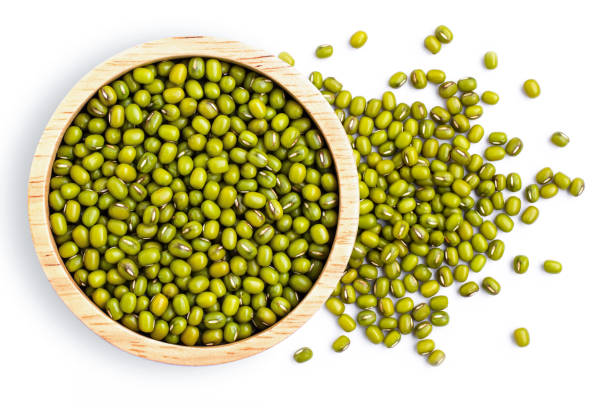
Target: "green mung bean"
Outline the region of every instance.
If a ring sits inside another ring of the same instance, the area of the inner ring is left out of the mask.
[[[528,206],[523,212],[521,216],[521,219],[523,223],[527,224],[531,224],[536,221],[539,215],[539,211],[537,207],[533,206]]]
[[[289,65],[292,66],[296,65],[295,64],[295,61],[293,57],[287,52],[283,51],[284,52],[279,53],[278,57]]]
[[[578,196],[582,194],[584,190],[585,186],[584,180],[581,178],[577,178],[573,179],[569,187],[569,191],[571,195],[576,196]]]
[[[432,69],[428,71],[427,72],[426,77],[428,81],[434,84],[438,84],[438,85],[442,83],[446,80],[446,75],[444,71],[437,69]]]
[[[498,57],[496,52],[492,51],[489,51],[485,53],[484,58],[484,64],[486,68],[491,70],[497,68],[498,64]]]
[[[529,79],[524,82],[523,86],[523,90],[528,97],[531,98],[535,98],[539,96],[540,94],[540,87],[537,81],[533,79]]]
[[[510,139],[506,145],[505,148],[507,154],[511,156],[515,156],[517,155],[522,151],[523,147],[523,143],[521,139],[517,137],[513,137],[515,138]]]
[[[506,143],[508,139],[506,133],[502,132],[493,132],[489,134],[488,138],[488,142],[493,145],[502,145]]]
[[[332,349],[336,352],[342,352],[346,350],[349,347],[350,343],[350,339],[346,336],[345,335],[341,335],[334,341],[332,345]]]
[[[531,184],[526,187],[525,192],[525,196],[527,200],[531,203],[534,203],[539,200],[540,196],[540,189],[538,185],[534,184]]]
[[[416,347],[416,349],[417,353],[423,355],[427,355],[432,352],[435,348],[435,343],[433,340],[429,339],[425,339],[417,342]]]
[[[555,184],[550,183],[550,184],[543,185],[540,189],[540,194],[542,198],[546,199],[551,198],[557,194],[558,190],[558,186]]]
[[[311,359],[313,355],[313,353],[311,349],[307,347],[304,347],[299,349],[295,352],[293,356],[294,360],[298,363],[303,363]]]
[[[357,31],[351,36],[349,41],[350,45],[354,48],[361,48],[366,43],[368,38],[367,34],[363,31]]]
[[[485,103],[489,105],[494,105],[498,103],[499,99],[499,95],[496,93],[492,91],[484,91],[481,96],[481,100]]]
[[[518,328],[514,330],[513,335],[516,344],[520,347],[524,347],[530,344],[530,337],[529,333],[526,328]]]
[[[461,286],[459,290],[459,294],[464,297],[469,297],[473,295],[477,292],[479,291],[479,287],[477,283],[475,282],[466,282]]]
[[[418,89],[422,89],[426,87],[427,83],[427,80],[426,75],[424,71],[420,69],[416,69],[411,72],[410,76],[410,80],[414,88]]]
[[[505,157],[506,153],[505,149],[503,147],[499,146],[489,146],[485,151],[485,158],[490,161],[497,161],[501,160]]]
[[[538,171],[535,177],[536,181],[540,184],[544,184],[549,183],[552,179],[554,174],[552,169],[549,167],[545,167]]]
[[[569,142],[569,138],[565,133],[561,132],[556,132],[554,133],[553,133],[550,139],[552,143],[559,147],[563,147],[567,145]]]
[[[557,185],[558,188],[563,190],[567,190],[570,186],[571,185],[571,181],[570,177],[561,172],[558,172],[554,174],[553,179],[554,184]]]
[[[552,274],[556,274],[561,272],[562,270],[562,265],[560,262],[552,260],[546,260],[543,264],[543,269],[547,272]]]
[[[443,311],[434,311],[430,316],[430,320],[433,325],[439,327],[448,325],[449,321],[449,316],[447,312]]]
[[[481,286],[489,293],[493,295],[497,295],[500,291],[501,287],[500,285],[494,278],[490,277],[487,277],[482,280]]]
[[[442,43],[447,44],[451,42],[453,38],[453,34],[451,30],[446,26],[444,25],[439,25],[435,30],[435,35],[438,40]]]
[[[408,77],[405,73],[400,71],[401,72],[397,72],[390,77],[388,83],[392,88],[398,88],[405,84],[408,79]]]
[[[441,41],[437,37],[433,35],[430,35],[426,37],[424,41],[424,45],[427,50],[433,54],[437,54],[440,51],[441,47]]]
[[[526,256],[522,255],[516,255],[513,261],[513,268],[516,273],[521,274],[525,273],[528,270],[529,266],[529,260]]]
[[[438,349],[433,351],[428,355],[427,360],[428,363],[433,366],[437,366],[442,364],[445,359],[445,353],[441,350]]]
[[[327,45],[321,45],[316,48],[315,54],[317,58],[322,58],[320,59],[332,57],[333,52],[333,46],[331,45],[325,44]]]

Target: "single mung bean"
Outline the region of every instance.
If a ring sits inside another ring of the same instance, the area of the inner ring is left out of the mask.
[[[293,358],[297,363],[303,363],[311,359],[313,355],[313,353],[311,349],[307,347],[304,347],[299,349],[294,353]]]
[[[435,35],[438,40],[442,43],[447,44],[451,42],[453,38],[453,34],[452,32],[447,26],[443,25],[439,25],[435,30]]]
[[[403,73],[405,72],[398,71],[390,77],[388,83],[390,87],[394,88],[398,88],[400,87],[407,82],[408,78],[407,74]]]
[[[492,51],[489,51],[485,53],[484,58],[484,64],[486,68],[491,70],[496,68],[498,65],[498,57],[496,52]]]
[[[570,194],[574,196],[578,196],[582,194],[585,188],[585,183],[583,179],[581,178],[577,178],[573,179],[569,187],[569,190]]]
[[[492,91],[484,91],[481,96],[481,100],[485,103],[489,105],[494,105],[498,103],[499,99],[499,95],[496,93]]]
[[[539,211],[537,207],[533,206],[528,206],[523,212],[521,216],[521,218],[522,222],[526,224],[530,224],[534,223],[537,219],[539,215]]]
[[[526,187],[525,192],[525,196],[528,202],[533,203],[534,203],[539,200],[540,196],[540,189],[538,185],[534,184],[531,184]]]
[[[459,290],[459,294],[464,297],[469,297],[473,295],[477,292],[479,291],[479,287],[477,283],[470,281],[472,282],[467,282],[462,285]]]
[[[350,344],[350,340],[347,336],[343,335],[340,335],[332,344],[332,349],[336,352],[342,352],[346,350],[349,346]]]
[[[434,84],[438,84],[438,85],[444,82],[446,78],[446,75],[444,71],[437,69],[432,69],[428,71],[427,72],[426,77],[428,81]]]
[[[410,76],[410,80],[414,88],[418,89],[422,89],[426,87],[427,83],[427,80],[426,75],[424,71],[420,69],[416,69],[411,72]]]
[[[514,330],[513,335],[515,343],[520,347],[526,347],[530,342],[530,336],[528,330],[525,328],[518,328]]]
[[[543,264],[543,269],[547,272],[552,274],[556,274],[561,272],[562,270],[562,265],[560,262],[552,260],[546,260]]]
[[[441,350],[438,349],[433,351],[428,355],[427,360],[428,363],[433,366],[437,366],[442,364],[444,362],[445,358],[445,353]]]
[[[513,268],[516,273],[521,274],[525,273],[528,270],[529,266],[529,258],[523,255],[516,255],[513,261]]]
[[[558,191],[558,186],[555,184],[551,183],[549,184],[543,185],[540,189],[540,194],[542,198],[546,199],[551,198],[556,195]]]
[[[327,45],[321,45],[316,48],[315,54],[317,58],[328,58],[332,56],[333,52],[333,45],[329,45],[325,44]]]
[[[515,156],[517,155],[522,151],[523,147],[523,143],[521,139],[517,137],[513,137],[515,138],[510,139],[506,145],[505,148],[507,154],[511,156]]]
[[[295,64],[295,61],[293,57],[287,52],[283,51],[284,52],[279,53],[278,57],[289,65],[292,66],[296,65]]]
[[[544,184],[549,183],[552,179],[554,174],[552,169],[549,167],[545,167],[536,173],[535,180],[540,184]]]
[[[533,79],[529,79],[524,82],[523,86],[523,90],[528,97],[531,98],[535,98],[539,96],[540,94],[540,87],[537,81]]]
[[[559,131],[554,133],[553,133],[550,139],[552,143],[559,147],[563,147],[567,145],[569,142],[569,137],[564,133]]]
[[[350,38],[349,42],[352,47],[357,49],[362,47],[366,43],[368,38],[367,34],[363,31],[356,31]]]
[[[433,35],[430,35],[426,37],[424,41],[424,45],[427,50],[433,54],[437,54],[440,51],[441,47],[441,42],[437,37]]]
[[[425,339],[417,342],[416,347],[417,353],[423,355],[427,355],[432,352],[435,348],[435,343],[433,340],[429,339]]]
[[[481,286],[489,293],[493,295],[497,295],[500,291],[501,287],[500,285],[494,278],[490,277],[487,277],[482,280]]]

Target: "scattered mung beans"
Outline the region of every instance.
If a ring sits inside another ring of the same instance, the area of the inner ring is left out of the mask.
[[[547,272],[552,274],[556,274],[561,272],[562,270],[562,265],[560,262],[552,260],[546,260],[543,264],[543,269]]]
[[[504,132],[493,132],[488,139],[491,144],[482,155],[469,153],[471,145],[481,141],[485,133],[483,127],[475,123],[483,113],[482,103],[489,105],[498,103],[499,96],[490,90],[477,94],[477,80],[469,76],[456,81],[448,80],[444,71],[433,69],[426,72],[417,69],[408,74],[398,71],[389,78],[388,85],[397,89],[409,81],[417,89],[425,88],[428,82],[438,85],[438,93],[444,103],[429,109],[420,100],[409,104],[398,101],[393,93],[387,91],[379,98],[354,97],[337,82],[316,72],[311,74],[311,80],[333,107],[352,144],[359,176],[360,212],[358,236],[346,271],[326,306],[352,329],[358,325],[365,328],[366,337],[373,343],[394,347],[404,334],[413,333],[418,340],[428,338],[434,327],[448,325],[447,297],[439,294],[441,288],[450,286],[456,281],[460,283],[459,294],[468,297],[479,291],[480,286],[470,279],[471,273],[482,271],[488,259],[495,261],[503,257],[506,245],[498,237],[499,231],[510,232],[514,227],[514,219],[522,210],[521,198],[514,196],[505,197],[505,190],[518,193],[522,188],[522,180],[518,173],[498,174],[493,162],[517,155],[523,150],[523,141],[517,137],[509,139]],[[561,188],[579,195],[585,182],[546,170],[536,177],[538,183],[527,186],[524,194],[529,202],[551,197]],[[439,52],[441,45],[452,40],[452,32],[442,25],[424,43],[433,54]],[[434,364],[443,360],[444,352],[435,349],[435,343],[428,339],[417,342],[417,351],[428,356],[428,361]],[[524,223],[533,223],[540,213],[535,206],[527,206],[519,216]],[[498,294],[501,286],[493,277],[485,277],[480,285],[490,294]],[[528,267],[528,259],[521,255],[514,258],[513,267],[517,273],[525,273]],[[351,323],[341,305],[354,303],[361,309]],[[485,55],[485,66],[489,69],[497,68],[497,54],[490,52]],[[538,83],[527,81],[524,92],[531,97],[539,95]],[[417,293],[430,301],[416,304],[411,295]]]
[[[529,333],[526,328],[518,328],[514,330],[513,336],[516,344],[520,347],[526,347],[530,342],[530,338]]]
[[[308,347],[304,347],[299,349],[295,352],[293,356],[294,360],[298,363],[303,363],[311,359],[313,355],[313,351],[309,348]]]

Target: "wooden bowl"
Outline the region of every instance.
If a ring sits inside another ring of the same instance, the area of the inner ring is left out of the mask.
[[[343,128],[329,105],[311,83],[296,70],[269,53],[249,48],[240,42],[220,40],[208,37],[178,37],[142,44],[124,51],[99,65],[82,78],[70,91],[53,114],[41,137],[34,156],[28,183],[28,213],[34,246],[44,271],[55,290],[72,312],[95,333],[121,349],[138,356],[157,361],[183,365],[209,365],[237,360],[260,352],[280,342],[303,324],[319,309],[330,294],[344,271],[351,253],[358,226],[358,179],[352,151]],[[193,56],[216,58],[240,65],[269,77],[295,98],[311,116],[325,139],[335,163],[339,185],[340,207],[336,234],[328,259],[320,276],[304,299],[285,317],[271,327],[248,338],[231,344],[192,347],[165,343],[139,334],[112,320],[83,293],[65,267],[59,254],[50,229],[48,201],[49,186],[54,158],[64,132],[89,99],[103,86],[136,67],[162,60],[181,58]]]

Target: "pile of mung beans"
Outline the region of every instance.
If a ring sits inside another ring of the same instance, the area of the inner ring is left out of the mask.
[[[103,87],[87,103],[64,134],[53,165],[48,198],[51,229],[64,264],[82,290],[114,320],[135,331],[161,341],[175,344],[208,346],[238,341],[270,326],[289,313],[308,292],[321,271],[331,248],[338,216],[337,180],[331,154],[318,130],[301,106],[269,79],[235,64],[196,57],[141,66]]]
[[[447,78],[444,71],[415,69],[410,73],[396,72],[387,80],[390,88],[398,88],[407,83],[417,90],[435,85],[441,100],[440,105],[428,108],[420,100],[410,104],[398,101],[392,91],[385,91],[380,98],[369,99],[351,94],[335,77],[325,77],[318,71],[310,73],[310,80],[335,110],[353,147],[359,177],[360,211],[358,236],[346,271],[326,304],[327,309],[337,317],[338,325],[347,333],[360,327],[371,342],[393,348],[407,335],[412,334],[417,340],[416,349],[432,365],[440,365],[446,356],[430,337],[434,328],[449,324],[448,299],[440,290],[457,283],[460,296],[470,297],[482,289],[492,296],[500,293],[501,286],[492,276],[478,277],[488,261],[499,261],[506,249],[501,235],[513,231],[516,216],[525,224],[532,224],[538,218],[539,210],[534,204],[522,209],[521,190],[529,203],[553,197],[561,189],[577,197],[584,189],[584,181],[547,168],[542,169],[525,189],[519,173],[500,174],[492,162],[520,154],[524,143],[518,136],[510,138],[503,132],[491,132],[485,137],[485,128],[475,123],[483,113],[483,104],[496,105],[500,96],[489,90],[478,92],[476,78],[468,77],[455,81]],[[453,39],[453,33],[445,26],[440,26],[423,43],[433,55]],[[524,93],[531,98],[539,96],[540,89],[535,79],[524,82]],[[525,273],[530,265],[527,256],[519,255],[513,260],[516,273]],[[513,332],[517,346],[527,346],[530,335],[524,327]],[[333,350],[340,353],[349,347],[350,339],[343,334],[332,343]],[[561,263],[548,259],[542,266],[547,273],[560,273]],[[484,55],[486,69],[497,68],[497,53],[490,51]],[[550,140],[560,148],[570,141],[565,134],[556,131]],[[470,148],[484,139],[488,143],[483,156],[470,152]],[[313,352],[300,349],[294,357],[299,363],[308,360]],[[349,314],[346,305],[355,304],[359,311],[356,315]]]

